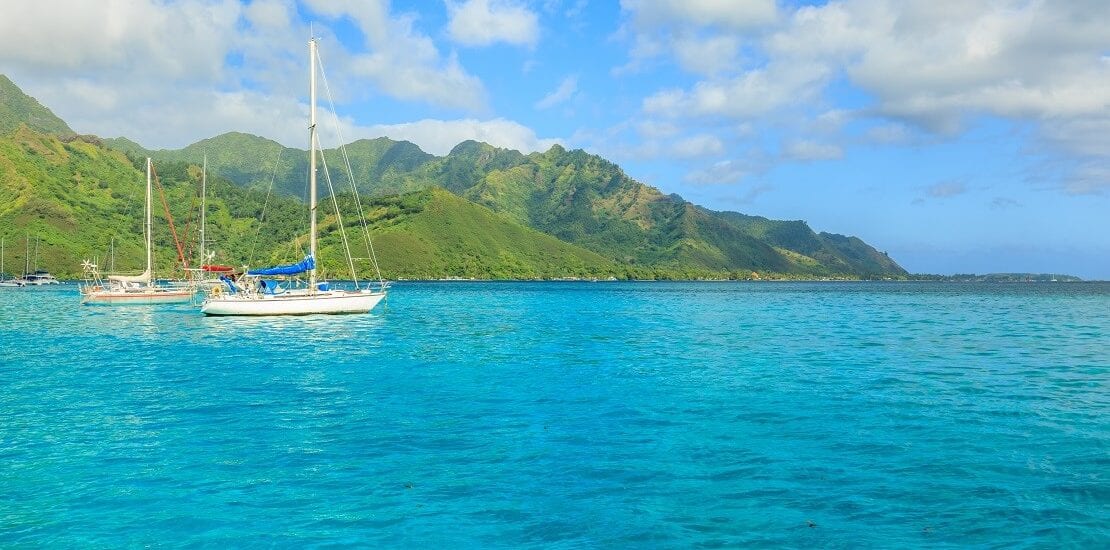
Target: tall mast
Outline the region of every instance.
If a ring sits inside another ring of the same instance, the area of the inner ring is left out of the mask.
[[[314,37],[311,37],[309,42],[310,64],[310,145],[309,187],[310,193],[310,254],[314,264],[317,260],[317,237],[316,232],[317,224],[316,215],[317,205],[316,172],[316,54],[317,44]],[[309,272],[310,292],[316,293],[317,272],[314,266]]]
[[[3,238],[0,238],[0,280],[4,280],[6,277],[4,271],[4,242]]]
[[[153,278],[152,265],[152,191],[151,168],[151,160],[148,156],[146,160],[146,173],[147,177],[146,188],[146,222],[145,226],[146,246],[146,272],[148,275],[147,285],[149,286]]]
[[[206,261],[205,248],[205,226],[206,204],[206,166],[207,160],[205,154],[203,159],[202,178],[202,202],[200,215],[199,246],[200,261],[199,264],[202,269]]]

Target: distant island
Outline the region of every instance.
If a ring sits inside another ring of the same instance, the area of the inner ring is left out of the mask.
[[[1062,274],[1012,273],[993,273],[989,274],[960,274],[946,275],[916,274],[909,276],[909,279],[915,280],[938,281],[967,282],[1083,282],[1081,278],[1075,276]]]

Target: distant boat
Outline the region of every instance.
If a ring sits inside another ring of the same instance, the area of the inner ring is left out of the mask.
[[[11,278],[6,272],[4,266],[4,242],[3,238],[0,238],[0,287],[22,287],[26,284],[21,280]]]
[[[316,134],[316,78],[317,42],[313,37],[309,42],[310,64],[310,82],[309,189],[310,247],[307,256],[297,263],[247,271],[246,277],[237,279],[227,276],[220,277],[226,285],[214,288],[200,310],[207,315],[229,316],[234,315],[259,316],[356,313],[369,313],[386,295],[386,285],[383,281],[378,289],[359,288],[356,280],[354,290],[333,289],[328,283],[317,281],[317,180],[316,173],[318,144]],[[271,278],[297,276],[304,273],[308,275],[308,288],[288,288],[288,282],[285,287]],[[353,267],[348,249],[349,265]],[[268,281],[261,277],[271,277]]]
[[[16,280],[24,286],[38,286],[56,284],[60,284],[60,281],[47,271],[38,269],[38,258],[39,242],[37,238],[34,255],[35,261],[35,271],[30,270],[30,262],[31,256],[28,233],[26,241],[26,251],[24,273],[21,278]]]
[[[87,260],[82,265],[87,280],[80,288],[83,304],[98,305],[141,305],[179,303],[186,303],[192,300],[195,293],[193,286],[162,286],[157,284],[153,271],[152,237],[153,229],[151,159],[147,157],[146,166],[146,196],[145,221],[146,269],[142,274],[133,276],[110,275],[106,281],[102,278],[97,265]]]
[[[224,282],[218,277],[234,272],[234,267],[210,263],[215,259],[215,251],[208,250],[206,235],[206,214],[207,208],[206,203],[207,187],[206,183],[207,159],[205,154],[202,166],[201,197],[198,246],[199,268],[186,268],[190,275],[192,280],[200,291],[209,291],[213,288],[223,286]]]
[[[25,284],[35,286],[60,284],[59,280],[47,271],[41,270],[36,270],[35,272],[24,275],[22,279]]]

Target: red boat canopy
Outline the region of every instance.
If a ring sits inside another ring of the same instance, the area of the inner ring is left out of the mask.
[[[230,272],[234,270],[233,266],[215,265],[203,265],[202,270],[206,272]]]

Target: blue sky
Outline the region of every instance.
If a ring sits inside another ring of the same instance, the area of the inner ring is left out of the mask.
[[[544,150],[556,142],[617,161],[633,178],[705,206],[783,219],[806,219],[816,230],[858,235],[915,272],[1054,271],[1110,280],[1110,31],[1110,2],[847,0],[826,3],[761,0],[450,0],[443,2],[228,0],[186,2],[135,0],[127,2],[11,2],[0,26],[0,70],[81,132],[132,138],[149,147],[176,148],[230,130],[247,131],[303,148],[308,26],[321,39],[321,52],[345,141],[382,135],[411,140],[432,153],[443,154],[464,138],[527,151]]]

